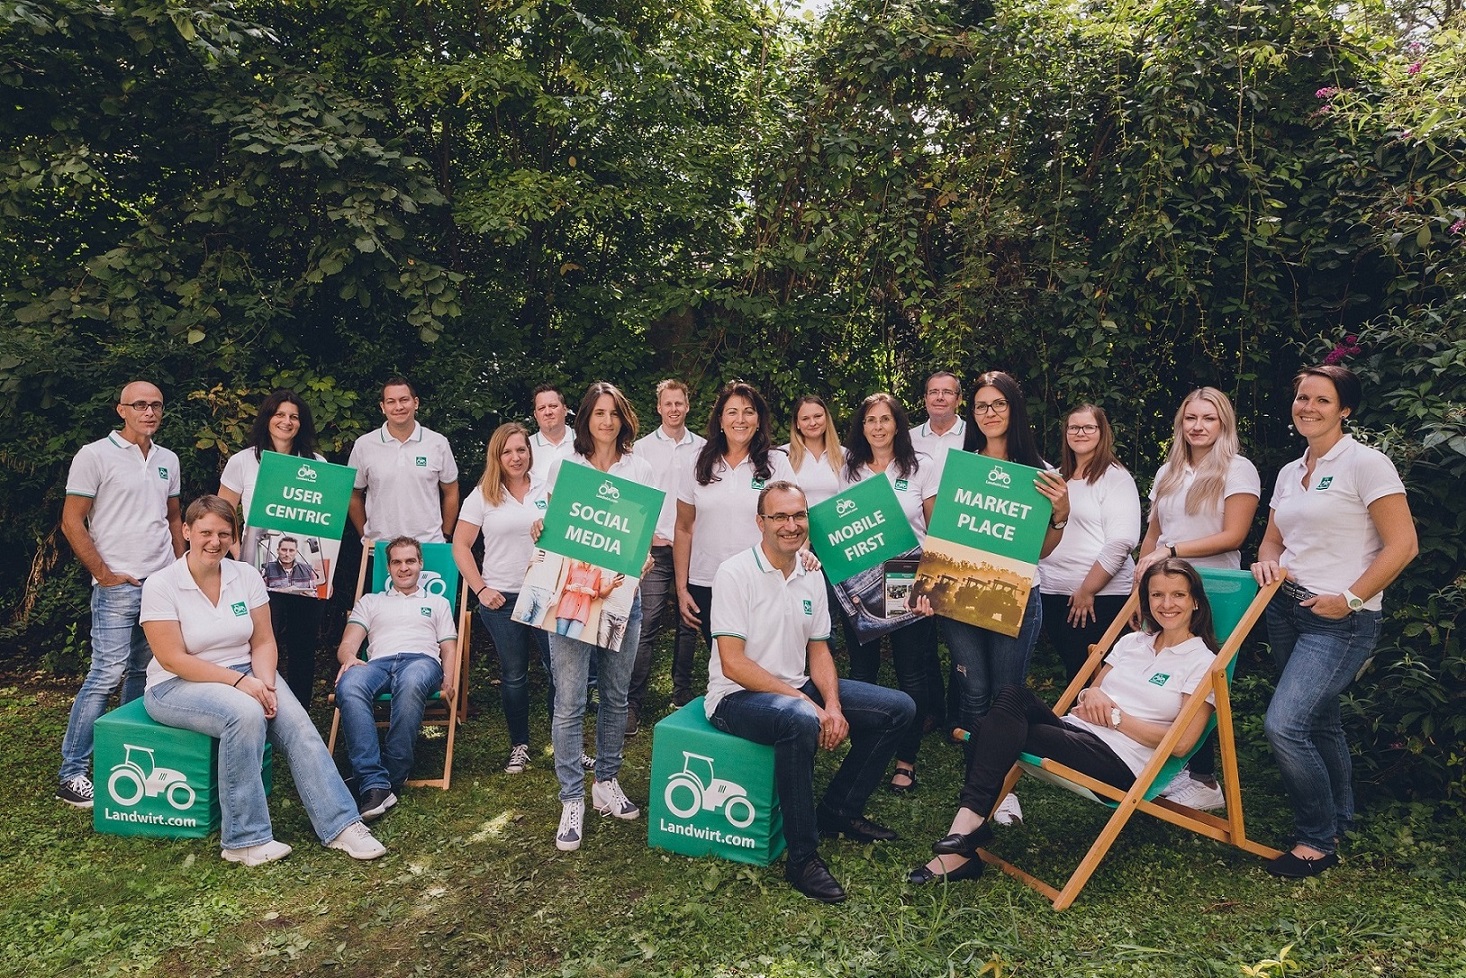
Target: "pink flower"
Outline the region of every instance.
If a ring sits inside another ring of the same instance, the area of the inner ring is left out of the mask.
[[[1353,334],[1344,336],[1343,341],[1337,344],[1324,358],[1324,363],[1330,365],[1342,363],[1345,359],[1363,352],[1361,347],[1357,345],[1358,337]]]
[[[1416,61],[1407,67],[1407,75],[1412,76],[1419,74],[1423,67],[1423,62]]]
[[[1338,88],[1330,86],[1318,89],[1315,94],[1317,99],[1327,99],[1331,98],[1339,92]]]
[[[1463,218],[1452,224],[1449,230],[1454,234],[1461,234],[1466,231],[1466,218]]]

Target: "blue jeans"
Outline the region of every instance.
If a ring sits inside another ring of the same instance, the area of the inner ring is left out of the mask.
[[[1351,758],[1342,727],[1340,696],[1371,655],[1380,632],[1381,612],[1361,610],[1339,620],[1322,618],[1279,591],[1267,607],[1266,618],[1272,651],[1282,672],[1267,710],[1263,729],[1275,754],[1294,813],[1297,842],[1327,854],[1336,850],[1336,837],[1351,826],[1354,814]]]
[[[725,733],[774,747],[776,785],[783,815],[783,827],[790,865],[800,864],[816,853],[818,842],[818,819],[813,792],[813,773],[819,738],[819,720],[809,701],[781,694],[742,690],[728,694],[718,703],[710,722]],[[902,736],[913,724],[917,705],[906,693],[859,681],[838,680],[840,708],[849,726],[849,751],[827,787],[819,807],[833,818],[861,817],[868,798],[880,782]],[[800,691],[823,706],[823,698],[812,680]]]
[[[606,781],[617,777],[621,765],[625,734],[628,688],[635,661],[642,619],[641,599],[639,593],[634,599],[620,650],[615,652],[557,634],[549,635],[551,660],[557,686],[552,734],[556,774],[560,784],[561,802],[584,798],[584,771],[580,763],[583,746],[583,726],[590,669],[594,661],[598,672],[600,702],[596,720],[596,781]]]
[[[574,639],[579,639],[586,623],[576,619],[556,618],[556,634]]]
[[[88,672],[73,704],[62,746],[62,764],[58,776],[63,781],[86,774],[93,747],[93,726],[106,711],[111,694],[121,684],[121,704],[127,703],[143,694],[146,681],[146,669],[153,656],[139,623],[141,587],[125,583],[105,588],[94,584],[91,599],[91,660]]]
[[[956,715],[948,717],[948,724],[972,731],[980,719],[987,715],[999,691],[1007,685],[1024,686],[1031,658],[1043,621],[1043,610],[1038,588],[1032,588],[1029,593],[1018,636],[1013,637],[953,619],[942,619],[941,626],[951,657],[953,681],[957,686]]]
[[[529,744],[529,701],[528,670],[533,652],[540,648],[548,676],[548,636],[546,632],[515,620],[511,613],[519,595],[513,593],[504,593],[505,602],[497,609],[490,609],[481,604],[478,609],[480,620],[488,631],[499,659],[502,703],[511,744]],[[551,679],[549,696],[553,716],[554,687]]]
[[[406,781],[411,772],[417,735],[428,698],[443,685],[443,669],[438,659],[424,653],[399,653],[374,658],[343,673],[335,686],[350,767],[357,778],[359,793],[374,788],[396,788]],[[379,746],[373,708],[376,697],[383,692],[391,693],[389,725],[384,745]]]
[[[175,677],[154,686],[144,695],[144,705],[151,718],[161,724],[197,731],[219,739],[218,783],[222,818],[221,845],[228,850],[262,844],[274,838],[261,773],[261,759],[266,739],[273,745],[277,758],[284,757],[290,766],[296,788],[315,832],[324,844],[334,839],[351,824],[361,821],[354,801],[309,716],[284,683],[277,683],[277,717],[267,720],[257,699],[223,683],[195,682]],[[234,671],[251,674],[249,666],[240,665]]]

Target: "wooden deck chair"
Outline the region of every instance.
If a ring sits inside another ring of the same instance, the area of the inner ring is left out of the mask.
[[[435,691],[427,702],[422,722],[423,726],[441,726],[446,728],[445,755],[441,777],[408,780],[408,786],[429,786],[447,790],[450,786],[457,728],[466,709],[471,630],[467,598],[467,581],[463,580],[453,559],[451,543],[422,543],[423,570],[420,582],[423,587],[448,599],[457,622],[458,640],[457,696],[445,702],[440,691]],[[354,600],[360,598],[365,591],[369,563],[371,567],[371,586],[374,593],[391,585],[387,571],[386,540],[377,540],[371,551],[363,554]],[[340,725],[340,712],[333,692],[327,702],[333,706],[333,716],[327,749],[333,753]],[[386,727],[390,707],[391,693],[383,693],[377,699],[377,727]]]
[[[1282,853],[1246,838],[1238,772],[1229,689],[1238,650],[1282,581],[1260,589],[1249,572],[1197,568],[1212,608],[1215,632],[1223,644],[1206,679],[1199,685],[1128,792],[1121,790],[1050,759],[1023,754],[1006,779],[999,800],[1010,791],[1024,772],[1113,808],[1113,814],[1063,888],[1058,890],[984,849],[979,851],[982,859],[1049,898],[1057,911],[1071,906],[1134,812],[1139,810],[1193,832],[1271,860]],[[1159,796],[1215,728],[1219,735],[1226,816],[1218,816],[1179,805]],[[1063,716],[1094,675],[1140,605],[1138,594],[1133,594],[1097,644],[1093,645],[1083,668],[1055,704],[1055,713]],[[1215,712],[1191,752],[1179,757],[1171,756],[1175,746],[1211,693],[1215,694]]]

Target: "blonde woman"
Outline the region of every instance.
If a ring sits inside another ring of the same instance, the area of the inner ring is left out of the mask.
[[[785,446],[791,466],[810,507],[826,501],[840,490],[840,471],[843,460],[843,450],[836,426],[824,401],[816,395],[806,395],[797,401],[794,408],[794,422],[789,443]]]

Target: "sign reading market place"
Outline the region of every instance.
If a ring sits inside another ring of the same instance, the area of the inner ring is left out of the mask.
[[[260,467],[241,543],[241,556],[260,572],[269,590],[325,599],[331,596],[333,572],[345,527],[356,470],[348,466],[267,451],[260,454]]]
[[[811,543],[829,579],[834,582],[843,581],[917,547],[917,541],[887,478],[870,478],[855,484],[844,491],[809,509]]]
[[[916,590],[929,598],[936,613],[1013,637],[1018,634],[1052,510],[1051,502],[1034,487],[1039,469],[964,452],[953,451],[948,454],[917,574]]]
[[[515,621],[613,650],[619,650],[664,497],[663,491],[567,461],[561,465],[535,552],[512,614]]]

